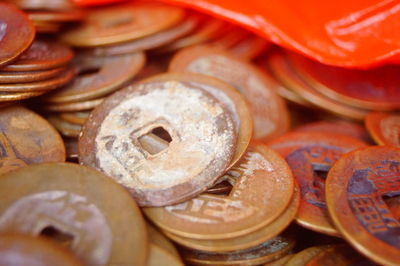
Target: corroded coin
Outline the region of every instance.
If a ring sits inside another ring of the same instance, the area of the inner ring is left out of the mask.
[[[365,123],[367,129],[374,141],[380,145],[391,145],[399,147],[400,145],[400,114],[396,113],[371,112],[366,116]]]
[[[145,265],[148,245],[147,240],[146,226],[139,209],[128,193],[108,177],[95,170],[77,164],[57,163],[32,165],[7,173],[0,178],[0,192],[2,196],[0,207],[0,232],[6,232],[10,231],[45,236],[63,245],[68,248],[87,265],[91,266],[104,265]],[[124,206],[123,211],[120,206]]]
[[[14,72],[6,72],[0,71],[0,84],[15,83],[21,83],[32,82],[41,81],[53,78],[65,71],[65,68],[61,67],[59,68],[55,68],[47,70],[37,71]]]
[[[301,197],[301,204],[296,219],[298,223],[312,230],[326,234],[339,235],[339,234],[330,221],[325,202],[325,180],[327,173],[334,163],[344,154],[358,148],[365,147],[367,144],[360,140],[342,135],[317,132],[291,132],[269,143],[270,147],[275,150],[286,159],[300,187]]]
[[[22,107],[14,106],[0,109],[0,125],[1,129],[0,136],[1,155],[0,170],[0,175],[17,168],[31,164],[46,162],[61,162],[65,161],[65,149],[64,144],[60,136],[54,128],[44,119],[35,113]]]
[[[62,40],[67,43],[74,46],[89,46],[108,45],[132,40],[144,37],[166,29],[178,23],[184,17],[184,11],[177,7],[157,3],[141,2],[123,4],[104,7],[100,7],[92,10],[88,13],[84,23],[76,28],[67,32],[62,36]]]
[[[0,234],[0,265],[5,266],[9,265],[18,266],[28,265],[33,266],[52,266],[56,265],[63,266],[83,266],[83,264],[73,255],[58,245],[53,242],[41,237],[34,237],[27,235],[11,233]]]
[[[229,113],[224,106],[207,92],[190,83],[175,76],[171,76],[162,82],[149,80],[134,84],[115,93],[106,99],[92,112],[84,126],[82,135],[79,140],[79,159],[82,164],[94,167],[104,172],[126,187],[141,206],[162,206],[181,202],[198,194],[211,187],[218,177],[222,175],[230,163],[235,151],[236,140],[235,125]]]
[[[340,158],[329,172],[326,184],[326,198],[329,212],[335,225],[347,240],[360,252],[375,262],[386,265],[400,265],[400,222],[394,218],[383,197],[391,197],[400,195],[400,148],[385,146],[374,146],[354,151]]]
[[[35,34],[35,30],[33,25],[25,14],[19,10],[13,5],[5,3],[0,3],[0,66],[8,64],[22,54],[24,51],[28,49],[32,42],[34,38]]]
[[[145,214],[151,221],[164,230],[182,237],[197,239],[213,240],[233,238],[253,232],[271,223],[282,214],[291,201],[294,189],[294,181],[290,170],[283,158],[262,144],[250,146],[248,151],[237,165],[227,172],[227,175],[238,178],[229,195],[203,194],[188,201],[175,205],[158,208],[148,208],[144,209]]]
[[[59,43],[49,40],[45,40],[35,39],[31,46],[18,58],[18,60],[7,66],[1,69],[4,71],[29,71],[42,70],[54,68],[66,65],[70,61],[71,61],[74,55],[73,51],[68,47]]]
[[[169,67],[169,71],[175,71],[199,73],[212,76],[222,80],[230,84],[236,88],[246,97],[249,102],[254,122],[254,135],[255,139],[269,140],[283,134],[288,130],[290,122],[288,112],[285,104],[276,92],[276,84],[266,75],[250,64],[239,60],[227,53],[219,49],[205,46],[192,47],[182,50],[175,55],[172,60]]]

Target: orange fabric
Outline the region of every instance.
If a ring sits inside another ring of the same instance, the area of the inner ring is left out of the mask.
[[[234,0],[162,0],[165,2],[187,6],[215,15],[240,24],[282,46],[299,52],[324,63],[340,66],[365,68],[369,66],[386,62],[400,62],[400,36],[398,32],[400,28],[400,0],[330,0],[326,1],[316,0],[248,0],[244,1]],[[113,2],[117,0],[74,0],[81,4],[90,4],[104,2]]]

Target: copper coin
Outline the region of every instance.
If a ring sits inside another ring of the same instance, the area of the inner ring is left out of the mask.
[[[172,60],[169,67],[169,71],[179,71],[199,73],[212,76],[222,80],[230,84],[236,88],[246,97],[249,102],[254,122],[254,135],[255,139],[267,140],[279,136],[288,130],[290,124],[288,111],[284,102],[277,94],[273,83],[270,78],[250,64],[239,60],[226,53],[221,50],[205,46],[198,46],[182,50],[175,55]]]
[[[0,11],[1,9],[0,17],[0,66],[8,64],[22,54],[26,50],[28,49],[31,44],[33,40],[35,35],[35,31],[34,27],[32,23],[26,15],[21,11],[17,9],[14,5],[9,4],[2,2],[4,3],[0,3]]]
[[[234,176],[238,178],[229,195],[222,195],[204,194],[180,204],[158,208],[148,208],[144,209],[145,214],[151,221],[164,230],[180,236],[188,238],[214,240],[231,238],[241,236],[255,231],[272,222],[282,214],[291,201],[294,189],[294,181],[290,170],[283,158],[262,144],[251,145],[248,151],[235,167],[228,171],[227,175]]]
[[[297,72],[313,86],[317,90],[328,97],[355,107],[366,109],[379,110],[392,110],[400,108],[400,67],[396,65],[387,65],[376,68],[366,70],[350,69],[326,65],[320,63],[294,53],[290,53],[289,58]]]
[[[241,59],[246,60],[251,60],[262,54],[263,52],[271,46],[270,42],[264,38],[258,36],[258,35],[253,34],[236,44],[232,47],[229,48],[229,52],[235,56]]]
[[[96,8],[88,12],[85,22],[80,26],[75,29],[69,31],[62,36],[62,40],[71,45],[76,46],[91,46],[108,45],[132,40],[144,37],[166,29],[178,23],[184,17],[184,11],[177,7],[166,5],[159,3],[138,2]]]
[[[71,10],[60,11],[42,10],[29,10],[28,12],[28,16],[32,21],[49,22],[76,22],[84,19],[86,14],[82,9],[76,9],[78,8]]]
[[[183,250],[183,254],[184,260],[192,265],[257,265],[269,262],[280,258],[287,254],[295,246],[295,239],[289,235],[287,236],[279,236],[250,249],[233,251],[231,252],[218,253],[190,250]]]
[[[368,265],[373,266],[377,264],[371,262],[366,258],[355,251],[350,247],[346,245],[337,245],[323,250],[318,254],[309,260],[306,265],[309,266],[318,266],[322,265],[327,266],[335,266],[339,265],[344,266],[363,265],[368,266]]]
[[[3,196],[0,206],[0,231],[7,231],[46,236],[68,248],[87,265],[145,265],[147,250],[147,236],[145,223],[138,207],[126,191],[108,177],[93,169],[76,164],[58,163],[49,163],[28,166],[8,173],[0,178],[0,191]],[[122,212],[120,206],[125,206]]]
[[[4,234],[0,234],[0,265],[5,266],[13,265],[14,266],[52,266],[56,265],[63,266],[82,266],[84,265],[71,254],[58,245],[42,237],[33,237],[28,235],[18,234],[6,233]]]
[[[202,192],[212,185],[218,177],[224,173],[234,155],[236,140],[235,125],[229,113],[222,104],[209,94],[180,76],[166,75],[155,76],[156,81],[148,80],[137,83],[115,93],[106,99],[92,112],[84,126],[82,135],[79,140],[79,159],[82,164],[94,167],[104,172],[126,187],[141,206],[163,206],[183,201]]]
[[[64,120],[58,115],[49,115],[45,118],[64,136],[69,137],[73,137],[77,138],[81,131],[82,127],[83,126],[70,123]]]
[[[295,217],[300,203],[300,196],[299,189],[296,184],[296,187],[290,204],[282,214],[271,223],[255,231],[242,236],[226,239],[204,240],[188,238],[176,235],[167,231],[163,231],[169,238],[183,246],[193,249],[202,251],[219,252],[233,251],[235,250],[246,249],[258,245],[275,237],[288,227]]]
[[[299,95],[305,100],[309,102],[309,103],[322,109],[337,115],[356,120],[363,120],[368,112],[367,110],[350,106],[334,100],[327,97],[318,92],[318,91],[299,77],[291,67],[285,56],[282,52],[278,52],[271,55],[269,59],[269,66],[275,78],[285,86]]]
[[[400,147],[400,114],[396,113],[370,112],[366,117],[365,124],[367,129],[370,134],[376,143],[380,145],[391,145],[395,146]]]
[[[42,70],[54,68],[66,65],[73,58],[74,54],[72,50],[66,46],[50,40],[45,40],[35,39],[32,44],[27,51],[26,51],[12,64],[2,68],[2,71],[29,71]]]
[[[293,131],[300,132],[321,132],[339,134],[359,139],[368,143],[370,140],[368,133],[364,127],[359,124],[353,122],[342,120],[332,120],[330,121],[326,120],[322,120],[317,122],[307,123],[302,125],[295,128]]]
[[[58,33],[63,25],[60,23],[47,22],[43,22],[37,21],[38,22],[34,22],[34,25],[37,33]]]
[[[78,69],[78,73],[76,78],[72,82],[61,89],[49,94],[45,99],[47,102],[58,103],[74,102],[79,101],[90,100],[101,97],[118,89],[136,75],[143,66],[145,62],[145,54],[141,52],[139,53],[108,57],[89,57],[83,56],[78,58],[75,64]]]
[[[44,119],[35,113],[22,107],[16,106],[13,106],[0,109],[0,125],[1,129],[0,136],[1,154],[0,175],[14,169],[31,164],[46,162],[61,162],[65,161],[65,149],[64,144],[60,136],[54,128]]]
[[[323,233],[333,235],[340,235],[330,221],[325,202],[325,180],[327,173],[334,163],[344,154],[350,151],[361,147],[365,147],[367,144],[360,140],[350,137],[331,133],[313,132],[294,132],[285,135],[269,143],[270,147],[275,150],[286,159],[296,179],[300,186],[301,198],[301,204],[296,218],[297,222],[307,228]]]
[[[194,16],[189,16],[180,23],[170,28],[139,39],[134,40],[129,42],[119,43],[115,45],[109,46],[101,46],[90,49],[83,51],[97,56],[104,56],[119,55],[123,54],[140,52],[146,50],[154,49],[167,44],[188,33],[194,29],[197,25],[199,19]]]
[[[65,112],[84,111],[91,110],[97,106],[101,104],[104,99],[105,98],[101,98],[92,100],[84,101],[79,101],[70,103],[58,104],[46,104],[41,106],[41,109],[48,111],[55,112]],[[2,97],[0,93],[0,102]]]
[[[299,252],[292,257],[286,262],[285,266],[303,266],[307,264],[310,260],[325,250],[331,247],[332,246],[326,245],[322,246],[316,246],[305,249],[300,252]]]
[[[89,111],[83,112],[85,111],[80,111],[82,112],[64,112],[60,114],[60,118],[67,122],[74,124],[81,125],[83,125],[87,119],[90,113]]]
[[[382,198],[386,196],[391,197],[400,195],[400,148],[385,146],[373,146],[357,150],[344,156],[333,166],[329,172],[326,184],[326,198],[329,212],[335,225],[349,242],[360,252],[375,262],[386,265],[400,265],[400,222],[393,217],[390,210]]]
[[[14,92],[16,93],[10,92],[0,92],[0,103],[4,103],[12,101],[18,101],[26,99],[33,97],[39,96],[45,93],[47,91],[36,91],[32,92]]]
[[[32,82],[41,81],[53,78],[62,73],[65,69],[66,68],[61,67],[60,68],[56,68],[52,69],[39,71],[17,72],[4,72],[0,71],[0,84],[15,83],[19,83]]]
[[[36,1],[28,0],[5,0],[14,4],[23,9],[32,10],[38,9],[55,10],[65,10],[72,9],[76,7],[72,0],[34,0]]]
[[[47,91],[56,89],[66,84],[72,80],[75,76],[76,72],[75,68],[69,67],[62,72],[58,75],[50,79],[46,80],[39,81],[26,83],[18,83],[4,84],[0,84],[0,92],[28,92]]]

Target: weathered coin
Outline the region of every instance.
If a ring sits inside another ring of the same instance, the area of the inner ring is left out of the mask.
[[[122,4],[104,7],[99,7],[88,12],[85,22],[76,28],[69,31],[62,35],[62,40],[67,43],[74,46],[91,46],[108,45],[132,40],[144,37],[166,29],[178,23],[184,17],[184,11],[180,8],[159,3],[139,2]]]
[[[56,265],[63,266],[83,266],[83,264],[69,252],[53,242],[41,237],[34,237],[27,235],[11,233],[0,234],[0,265],[5,266],[11,265],[16,266],[52,266]]]
[[[1,9],[0,18],[0,66],[4,66],[14,60],[30,47],[35,35],[35,30],[33,24],[25,14],[19,10],[13,5],[2,2],[0,2],[0,11]]]
[[[65,149],[64,144],[60,136],[54,128],[44,119],[35,113],[29,110],[19,106],[0,108],[0,126],[1,130],[0,135],[1,157],[0,168],[0,175],[17,168],[31,164],[46,162],[61,162],[65,161]]]
[[[325,197],[325,180],[327,173],[334,163],[344,154],[358,148],[365,147],[367,144],[360,140],[351,137],[331,133],[313,132],[292,132],[274,140],[268,146],[275,150],[286,159],[300,187],[301,197],[301,204],[296,219],[298,223],[307,228],[322,233],[339,236],[339,234],[331,222],[326,208]]]
[[[322,265],[327,266],[335,266],[339,265],[344,266],[363,265],[368,266],[372,266],[377,265],[370,261],[365,257],[361,255],[357,252],[347,245],[336,245],[323,250],[316,255],[307,262],[306,266],[318,266]]]
[[[56,104],[50,104],[46,103],[46,104],[41,106],[40,108],[47,111],[56,112],[65,112],[84,111],[91,110],[100,104],[104,99],[105,98],[100,98],[98,99],[91,100],[85,101],[79,101],[70,103]],[[2,95],[0,93],[0,102],[1,100]]]
[[[82,111],[80,112],[66,112],[60,113],[60,118],[67,122],[74,124],[81,125],[83,125],[88,117],[90,113],[89,111]]]
[[[91,114],[83,127],[82,134],[79,140],[79,159],[82,164],[97,168],[114,178],[118,182],[126,187],[141,206],[162,206],[181,202],[202,192],[212,185],[220,175],[222,175],[230,163],[235,151],[236,139],[235,126],[229,111],[225,110],[224,105],[194,83],[190,83],[180,77],[167,74],[155,77],[164,81],[146,80],[122,89],[106,99]]]
[[[214,240],[234,238],[253,232],[269,224],[279,217],[285,210],[292,199],[294,188],[294,181],[290,170],[283,158],[262,144],[251,145],[248,151],[235,167],[226,174],[238,178],[229,195],[221,195],[203,194],[188,201],[175,205],[158,208],[147,208],[143,209],[146,215],[151,221],[164,230],[183,237],[195,239]]]
[[[192,47],[182,50],[175,55],[172,60],[169,67],[169,71],[175,71],[199,73],[209,75],[225,81],[233,86],[246,97],[249,102],[254,122],[254,135],[255,139],[269,140],[283,134],[288,130],[290,124],[288,111],[284,102],[276,92],[276,84],[266,75],[250,64],[235,58],[229,54],[219,49],[206,46]]]
[[[78,69],[78,73],[76,77],[71,83],[60,89],[46,96],[45,101],[53,103],[62,103],[89,100],[101,97],[118,89],[136,75],[145,63],[145,54],[141,52],[139,53],[129,54],[125,55],[108,57],[93,57],[83,56],[77,58],[75,65]]]
[[[297,253],[292,257],[285,263],[285,266],[303,266],[307,264],[311,259],[319,254],[325,250],[331,247],[330,245],[325,245],[323,246],[316,246],[305,249],[300,252]]]
[[[393,217],[389,208],[382,198],[386,196],[391,197],[400,195],[400,149],[392,146],[373,146],[354,151],[341,157],[329,171],[326,183],[326,199],[329,212],[335,225],[350,244],[363,254],[375,262],[386,265],[400,265],[400,222]]]
[[[47,70],[37,71],[13,72],[6,72],[0,71],[0,84],[15,83],[21,83],[32,82],[41,81],[53,78],[65,71],[65,68],[61,67],[60,68],[56,68]]]
[[[71,61],[74,55],[73,51],[68,47],[59,43],[53,41],[47,40],[35,39],[29,49],[24,52],[18,59],[18,60],[7,66],[3,68],[2,67],[2,71],[29,71],[42,70],[54,68],[66,65],[67,63]]]
[[[400,114],[396,113],[370,112],[366,117],[365,121],[365,125],[367,129],[371,136],[377,144],[382,145],[391,145],[399,147],[400,145]]]
[[[0,177],[0,189],[2,196],[0,207],[0,232],[19,232],[28,234],[45,236],[67,247],[87,265],[145,265],[148,248],[146,226],[139,209],[128,193],[108,177],[95,170],[77,164],[57,163],[42,164],[34,165],[15,170]],[[124,206],[123,211],[120,206]]]
[[[63,136],[68,137],[72,137],[77,138],[81,132],[82,126],[76,124],[70,123],[64,120],[57,114],[52,114],[54,115],[50,115],[46,116],[46,118]]]

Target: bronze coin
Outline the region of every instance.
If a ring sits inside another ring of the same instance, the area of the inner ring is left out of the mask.
[[[391,145],[395,146],[400,147],[400,114],[396,113],[370,112],[366,117],[365,124],[367,129],[371,136],[377,144],[382,145]]]
[[[83,127],[82,134],[79,140],[79,157],[80,163],[99,169],[112,177],[130,191],[137,202],[142,206],[163,206],[183,201],[202,192],[212,185],[218,177],[224,173],[234,155],[236,140],[235,125],[229,113],[222,104],[209,94],[181,77],[166,74],[154,77],[165,80],[161,82],[157,81],[147,80],[134,84],[119,91],[104,100],[91,114]]]
[[[387,265],[400,265],[400,222],[393,217],[383,197],[391,197],[400,195],[400,149],[392,146],[373,146],[354,151],[340,158],[329,172],[326,184],[326,199],[329,212],[335,225],[350,244],[367,257],[380,264]]]
[[[102,7],[90,10],[87,15],[84,23],[76,28],[69,31],[62,35],[62,40],[67,43],[74,46],[91,46],[108,45],[132,40],[144,37],[166,29],[178,23],[184,17],[184,11],[180,8],[159,3],[139,2]]]
[[[235,56],[241,59],[246,60],[251,60],[255,58],[260,55],[271,46],[271,43],[267,40],[266,39],[254,34],[251,34],[250,36],[240,41],[240,42],[229,48],[229,52]]]
[[[13,101],[18,101],[26,99],[33,97],[39,96],[45,93],[47,91],[35,91],[33,92],[0,92],[0,103],[5,103]]]
[[[298,223],[307,228],[319,232],[337,236],[339,234],[331,222],[326,208],[325,197],[325,181],[326,175],[332,165],[344,154],[352,150],[366,146],[367,144],[360,140],[350,137],[331,133],[315,132],[291,132],[269,143],[270,147],[275,150],[286,159],[300,187],[301,197],[301,204],[296,219]]]
[[[41,106],[41,109],[46,111],[57,112],[67,112],[84,111],[91,110],[100,104],[101,104],[104,99],[105,98],[98,98],[100,99],[96,99],[87,101],[79,101],[70,103],[58,104],[50,104],[46,103],[46,104]],[[1,100],[2,95],[0,93],[0,102]]]
[[[69,67],[57,76],[47,80],[25,83],[0,84],[0,92],[28,92],[47,91],[56,89],[66,84],[72,80],[75,76],[76,72],[75,68]]]
[[[323,250],[318,254],[309,260],[306,265],[309,266],[318,266],[322,265],[327,266],[335,266],[339,265],[344,266],[363,265],[368,266],[373,266],[377,264],[371,262],[366,258],[355,251],[350,247],[346,245],[336,245]]]
[[[44,119],[35,113],[29,110],[19,106],[12,106],[0,109],[0,125],[1,129],[0,136],[1,153],[0,174],[2,174],[17,168],[31,164],[35,164],[45,162],[61,162],[65,161],[65,149],[64,144],[60,136],[54,128]]]
[[[227,172],[227,175],[237,177],[237,180],[232,189],[228,196],[222,195],[203,194],[180,204],[158,208],[144,208],[144,212],[151,221],[164,230],[186,238],[211,240],[226,239],[241,236],[255,231],[271,223],[282,214],[291,201],[294,189],[294,181],[290,169],[282,157],[262,144],[253,144],[237,165]]]
[[[33,40],[35,35],[35,31],[34,27],[32,23],[27,16],[13,5],[2,2],[0,2],[0,11],[1,9],[0,18],[0,66],[8,64],[22,54],[26,50],[28,49],[31,44]]]
[[[71,123],[68,122],[62,119],[59,115],[55,114],[53,115],[49,115],[46,117],[49,122],[64,136],[67,137],[72,137],[77,138],[81,132],[82,126]]]
[[[182,50],[175,55],[170,63],[169,70],[174,71],[191,72],[204,74],[212,76],[222,80],[230,84],[237,89],[246,97],[249,102],[254,122],[254,135],[255,139],[269,140],[283,134],[288,130],[290,124],[288,111],[284,102],[276,92],[275,83],[266,75],[250,64],[235,58],[219,49],[205,46],[192,47]]]
[[[70,83],[64,87],[46,96],[45,101],[53,103],[62,103],[89,100],[101,97],[118,89],[136,75],[145,63],[145,57],[144,53],[141,52],[137,53],[118,56],[104,57],[90,57],[86,56],[78,57],[75,64],[78,69],[78,73],[75,79]]]
[[[52,69],[39,71],[17,72],[4,72],[0,71],[0,84],[15,83],[21,83],[32,82],[41,81],[53,78],[57,76],[62,73],[65,69],[66,68],[61,67],[60,68],[56,68]]]
[[[189,16],[182,21],[178,24],[170,28],[153,34],[145,37],[128,42],[120,43],[114,45],[108,46],[100,46],[85,50],[86,53],[98,56],[106,56],[119,55],[123,54],[140,52],[146,50],[154,49],[167,44],[188,33],[194,29],[197,25],[199,19],[194,16]]]
[[[37,236],[37,235],[46,236],[68,248],[87,265],[145,265],[148,247],[146,225],[138,207],[128,193],[120,186],[108,177],[93,169],[76,164],[66,163],[48,163],[28,166],[3,175],[0,179],[0,189],[2,196],[0,207],[0,231],[19,232]],[[123,211],[120,206],[124,206]]]
[[[74,55],[73,51],[68,47],[59,43],[49,40],[45,40],[35,39],[29,49],[24,52],[18,59],[18,60],[7,66],[2,69],[2,71],[29,71],[42,70],[54,68],[66,65],[70,61],[71,61]]]
[[[278,236],[255,247],[244,250],[240,250],[229,252],[223,252],[215,253],[185,249],[182,253],[184,260],[192,265],[257,265],[269,262],[281,258],[291,251],[295,244],[295,240],[293,236],[289,235],[287,236]]]
[[[51,241],[41,237],[33,237],[28,235],[11,233],[0,234],[0,265],[5,266],[13,265],[14,266],[52,266],[56,265],[61,266],[83,266],[83,264],[75,258],[76,257],[66,250]]]
[[[83,125],[87,119],[90,113],[89,111],[83,112],[85,111],[80,111],[82,112],[66,112],[60,113],[60,118],[67,122],[74,124],[81,125]]]
[[[84,19],[86,14],[82,9],[74,9],[72,10],[59,11],[43,10],[29,10],[28,12],[28,18],[35,22],[37,21],[42,22],[76,22]]]

